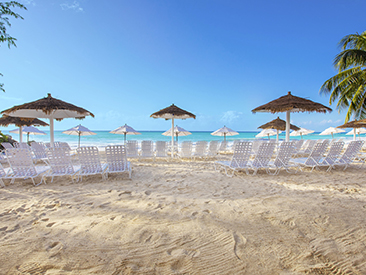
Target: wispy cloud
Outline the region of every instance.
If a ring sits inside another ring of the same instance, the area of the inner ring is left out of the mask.
[[[36,4],[34,0],[23,0],[20,2],[26,6],[32,5],[35,6]]]
[[[73,10],[77,12],[83,12],[83,8],[81,6],[80,8],[80,3],[77,1],[73,1],[72,3],[68,2],[60,4],[60,5],[63,11],[64,10]]]
[[[225,123],[231,123],[238,119],[242,114],[242,112],[232,111],[226,111],[225,113],[224,111],[222,118],[221,116],[220,121],[224,122]]]
[[[339,120],[332,121],[334,120],[329,119],[331,120],[323,120],[319,122],[320,125],[331,124],[340,124],[342,122],[339,118]]]

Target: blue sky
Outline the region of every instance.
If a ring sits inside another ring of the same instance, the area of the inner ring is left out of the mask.
[[[364,31],[364,14],[366,2],[361,0],[262,0],[254,1],[238,0],[110,0],[106,1],[86,0],[21,0],[29,10],[18,10],[25,20],[11,19],[12,27],[8,30],[9,34],[17,38],[17,48],[8,49],[5,44],[0,45],[0,72],[4,75],[0,80],[5,85],[6,93],[0,93],[0,110],[39,99],[50,93],[55,97],[94,112],[95,118],[86,118],[81,123],[92,130],[112,130],[126,123],[138,130],[168,130],[171,123],[161,119],[151,119],[151,114],[174,103],[178,106],[195,114],[198,118],[177,121],[178,125],[192,131],[202,130],[213,131],[225,125],[237,131],[250,131],[278,116],[285,120],[285,113],[274,114],[264,113],[251,114],[251,110],[291,91],[293,95],[304,97],[328,106],[329,96],[319,95],[319,89],[326,80],[334,75],[333,60],[339,49],[337,45],[340,39],[346,35]],[[319,131],[331,126],[337,126],[343,123],[346,111],[339,113],[334,106],[330,106],[333,110],[332,114],[302,113],[292,114],[291,121],[298,126]],[[55,124],[55,130],[64,130],[79,124],[78,120],[66,119]]]

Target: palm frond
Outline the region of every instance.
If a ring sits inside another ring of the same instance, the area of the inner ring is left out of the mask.
[[[349,49],[342,52],[335,57],[334,62],[334,66],[341,72],[351,67],[362,66],[360,67],[365,67],[366,65],[366,51],[362,50]]]

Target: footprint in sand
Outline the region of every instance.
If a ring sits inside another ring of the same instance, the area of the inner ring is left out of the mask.
[[[245,255],[245,246],[247,241],[246,238],[243,237],[242,234],[235,232],[234,231],[233,236],[235,242],[234,247],[234,252],[237,257],[239,260],[243,260]]]
[[[47,223],[46,227],[51,227],[57,222],[53,222],[48,224]]]
[[[60,252],[63,248],[63,244],[60,242],[54,242],[50,244],[46,250],[50,253],[50,257],[53,257],[60,253]]]

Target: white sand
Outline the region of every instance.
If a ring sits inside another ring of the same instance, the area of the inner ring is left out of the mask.
[[[127,175],[113,176],[107,181],[102,181],[100,176],[87,177],[80,183],[72,183],[69,178],[62,178],[34,188],[30,180],[24,181],[17,180],[15,184],[0,189],[0,274],[366,274],[366,188],[365,169],[349,168],[345,171],[338,169],[332,172],[301,172],[293,176],[283,171],[277,176],[269,176],[262,172],[255,176],[248,176],[243,173],[232,178],[213,170],[212,163],[207,161],[187,162],[142,162],[133,162],[133,177],[130,181]]]

